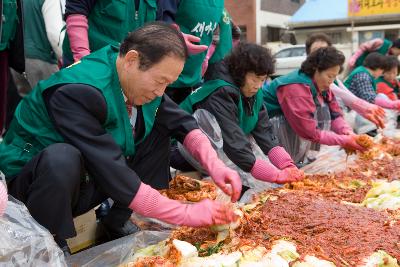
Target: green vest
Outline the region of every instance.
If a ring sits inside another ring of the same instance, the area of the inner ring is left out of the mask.
[[[15,0],[2,0],[2,13],[0,19],[0,51],[2,51],[8,48],[9,48],[9,44],[10,42],[14,37],[19,19],[18,20],[17,9],[17,1]]]
[[[383,55],[384,55],[388,54],[389,50],[391,47],[393,43],[390,40],[384,39],[384,41],[380,48],[377,50],[372,52],[377,52]],[[368,55],[370,53],[372,53],[368,51],[366,51],[356,60],[355,67],[357,67],[362,66],[365,59]]]
[[[56,57],[51,45],[47,37],[45,23],[43,18],[42,9],[43,4],[45,0],[25,0],[23,5],[24,21],[24,42],[25,56],[28,58],[39,59],[47,62],[53,64],[57,63]]]
[[[368,74],[372,81],[373,88],[375,92],[377,91],[376,80],[364,66],[360,66],[353,70],[350,74],[346,79],[344,82],[344,85],[349,89],[352,82],[354,75],[358,74],[359,73],[364,73]]]
[[[98,0],[95,5],[88,18],[88,34],[90,51],[93,52],[107,45],[119,46],[120,42],[122,42],[128,33],[142,26],[147,22],[156,21],[157,0],[140,0],[139,10],[135,10],[135,0]],[[66,33],[63,44],[63,53],[69,60],[73,61],[68,35]]]
[[[77,83],[89,85],[98,89],[104,96],[107,106],[107,116],[106,120],[102,126],[112,136],[114,140],[119,146],[125,156],[130,156],[135,154],[135,145],[143,141],[148,135],[152,129],[158,107],[161,101],[160,96],[151,102],[142,106],[142,110],[145,126],[145,133],[140,140],[133,140],[132,129],[120,85],[116,68],[116,59],[118,55],[118,49],[114,47],[108,46],[86,57],[81,61],[52,75],[49,79],[39,82],[32,92],[21,101],[17,108],[11,125],[3,141],[0,145],[0,170],[8,177],[19,173],[22,167],[33,157],[46,147],[55,143],[64,142],[63,138],[55,129],[50,119],[42,96],[44,91],[54,86]]]
[[[194,112],[193,108],[195,104],[200,102],[206,98],[219,88],[224,86],[228,86],[240,90],[237,86],[234,85],[223,80],[218,79],[208,81],[196,90],[189,95],[180,105],[181,108],[191,114]],[[242,94],[240,93],[239,101],[237,105],[238,109],[238,115],[239,125],[245,134],[248,134],[252,132],[256,126],[258,121],[258,116],[263,104],[262,94],[262,90],[260,88],[256,95],[255,103],[254,103],[251,115],[247,115],[243,109],[243,105]]]
[[[398,83],[397,83],[394,85],[388,81],[383,78],[385,77],[381,76],[377,79],[376,80],[376,84],[380,83],[381,82],[385,83],[386,84],[395,91],[392,91],[397,94],[400,92],[400,89]]]
[[[272,117],[283,114],[281,107],[278,100],[277,94],[277,90],[282,86],[290,84],[305,84],[309,86],[312,94],[315,105],[318,107],[320,106],[317,96],[318,96],[318,92],[311,78],[307,75],[299,70],[296,70],[288,74],[275,79],[271,83],[269,87],[265,90],[263,90],[264,100],[267,106],[268,114]]]
[[[194,35],[201,39],[200,44],[203,45],[209,46],[212,42],[213,33],[219,23],[220,23],[224,8],[224,0],[181,0],[179,6],[176,16],[176,23],[180,26],[180,30],[184,33]],[[182,72],[177,80],[170,86],[178,88],[195,86],[201,82],[201,67],[206,55],[207,51],[194,55],[190,55],[186,61]],[[230,47],[227,51],[231,50],[232,44],[230,42]]]
[[[225,8],[223,12],[220,23],[219,24],[219,42],[212,56],[209,61],[209,65],[217,62],[221,60],[231,51],[232,47],[232,33],[231,18],[229,14]]]

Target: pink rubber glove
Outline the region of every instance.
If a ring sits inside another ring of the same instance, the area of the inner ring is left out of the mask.
[[[393,101],[389,99],[383,98],[385,97],[376,97],[375,100],[375,104],[383,108],[389,109],[400,110],[400,100],[397,100]]]
[[[0,218],[4,213],[7,205],[8,197],[7,191],[3,183],[0,180]]]
[[[200,38],[193,35],[188,34],[181,32],[188,50],[188,53],[191,55],[198,54],[207,50],[208,48],[208,46],[204,45],[197,45],[193,43],[198,43],[202,40]],[[180,31],[180,29],[179,25],[175,24],[170,24],[174,27],[179,31]]]
[[[218,157],[210,142],[207,137],[203,134],[201,130],[195,129],[188,133],[184,140],[183,145],[188,151],[205,169],[210,175],[218,187],[226,194],[231,196],[231,201],[235,202],[239,199],[242,186],[241,179],[237,172],[225,166],[225,165]],[[231,188],[226,185],[231,184]]]
[[[184,39],[190,55],[198,54],[207,50],[208,48],[208,46],[204,45],[197,45],[193,43],[198,43],[202,40],[200,38],[193,35],[182,33]]]
[[[280,146],[276,146],[271,149],[268,154],[268,157],[271,163],[276,167],[281,170],[286,168],[289,167],[295,167],[295,165],[291,157],[284,148]]]
[[[66,22],[66,28],[70,43],[70,45],[73,56],[75,62],[80,60],[83,57],[90,54],[89,42],[88,37],[88,20],[86,16],[79,14],[72,14],[67,17]]]
[[[357,135],[339,135],[333,132],[329,131],[321,131],[320,142],[321,144],[332,145],[338,145],[346,149],[357,150],[364,151],[367,150],[358,144],[357,145],[356,139]]]
[[[354,109],[355,110],[362,116],[372,122],[379,128],[385,128],[385,113],[384,109],[377,105],[373,104],[370,103],[362,99],[357,100],[353,105]]]
[[[352,129],[344,119],[341,115],[331,122],[331,130],[336,133],[341,135],[345,135],[354,134],[354,133]]]
[[[203,77],[208,67],[208,62],[210,58],[211,58],[215,51],[216,47],[214,43],[212,43],[209,47],[205,58],[202,64],[202,75]]]
[[[384,128],[385,112],[383,109],[376,105],[370,103],[356,96],[350,91],[346,87],[341,80],[337,79],[336,80],[340,86],[336,86],[333,82],[330,86],[330,90],[334,93],[334,95],[339,97],[344,101],[345,105],[356,111],[360,115],[374,123],[377,127]]]
[[[194,204],[185,204],[175,200],[172,200],[160,194],[159,192],[148,185],[141,183],[138,191],[128,207],[135,212],[146,217],[154,218],[171,224],[195,227],[215,225],[224,224],[228,224],[236,220],[237,216],[229,205],[206,199]]]
[[[304,172],[298,169],[294,166],[292,167],[288,167],[282,170],[277,169],[275,166],[266,161],[261,159],[257,159],[254,164],[251,171],[252,176],[257,179],[262,181],[282,184],[296,181],[300,180],[304,178]]]
[[[360,45],[360,49],[364,51],[368,51],[370,52],[375,51],[380,47],[381,47],[383,43],[383,39],[379,38],[376,38],[369,41],[365,42]]]

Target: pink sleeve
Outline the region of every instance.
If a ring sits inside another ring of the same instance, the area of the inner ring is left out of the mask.
[[[313,99],[312,95],[308,86],[301,84],[291,84],[289,85],[283,86],[278,90],[277,94],[278,100],[280,104],[285,117],[289,124],[298,135],[305,139],[313,141],[318,143],[320,139],[320,131],[317,127],[317,123],[314,117],[314,113],[316,109]]]
[[[79,61],[83,57],[90,54],[89,42],[88,37],[88,20],[86,16],[78,14],[72,14],[67,17],[66,22],[66,29],[70,42],[71,51],[73,54],[74,61]]]
[[[390,109],[398,109],[399,105],[400,107],[400,102],[399,100],[391,101],[390,99],[386,99],[383,97],[376,97],[375,100],[375,104],[383,108]]]
[[[336,133],[339,134],[348,134],[353,133],[353,131],[352,129],[341,115],[334,120],[331,123],[331,130]]]

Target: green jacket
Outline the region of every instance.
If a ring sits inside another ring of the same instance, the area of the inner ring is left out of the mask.
[[[93,52],[107,45],[119,46],[128,33],[142,26],[147,22],[154,21],[156,20],[157,0],[140,0],[139,9],[135,11],[135,0],[98,0],[88,16],[88,34],[90,51]],[[73,61],[68,35],[66,33],[63,44],[63,53],[69,60]]]
[[[320,104],[317,98],[318,92],[311,78],[307,75],[299,70],[296,70],[288,74],[280,77],[273,80],[270,85],[267,89],[263,91],[264,99],[268,112],[268,114],[272,117],[283,114],[278,99],[277,94],[277,90],[282,86],[290,84],[305,84],[309,86],[312,94],[315,105],[319,108]]]
[[[160,96],[151,102],[142,106],[145,125],[145,133],[141,140],[133,140],[132,129],[120,85],[116,68],[116,59],[118,55],[118,50],[116,47],[108,46],[86,57],[81,61],[52,75],[49,79],[39,82],[32,92],[21,101],[15,112],[14,118],[8,131],[3,141],[0,145],[0,170],[8,177],[18,174],[23,166],[33,157],[46,147],[55,143],[64,142],[64,138],[56,131],[49,117],[43,98],[43,92],[49,88],[66,84],[80,83],[92,86],[98,89],[104,96],[107,106],[107,117],[102,127],[110,134],[126,156],[134,155],[135,151],[135,145],[143,141],[148,135],[152,129],[154,122],[156,112],[161,101]]]

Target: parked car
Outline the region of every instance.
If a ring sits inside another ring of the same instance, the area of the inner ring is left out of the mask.
[[[294,46],[287,47],[280,50],[274,55],[276,59],[276,68],[275,72],[273,76],[279,76],[287,74],[291,72],[296,69],[300,68],[301,64],[306,58],[306,54],[305,45],[292,45]]]

